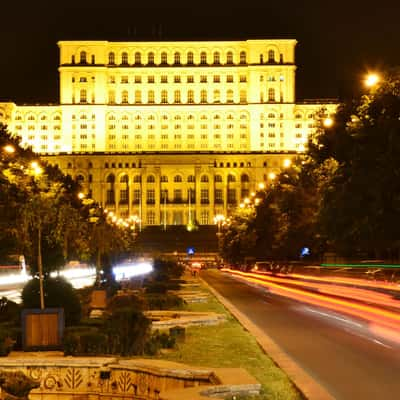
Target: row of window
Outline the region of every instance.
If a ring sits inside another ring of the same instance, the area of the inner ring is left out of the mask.
[[[173,177],[172,181],[175,183],[183,183],[184,179],[182,175],[177,174]],[[240,182],[245,183],[251,182],[248,174],[240,174]],[[151,174],[146,177],[146,183],[156,183],[156,176]],[[106,183],[115,183],[116,179],[114,174],[109,174],[106,179]],[[211,180],[208,175],[203,174],[200,178],[200,183],[207,183]],[[125,174],[120,177],[119,183],[129,183],[129,179],[128,175]],[[236,182],[236,176],[232,174],[228,174],[226,182]],[[223,176],[218,174],[214,176],[214,182],[221,183],[223,182]],[[136,175],[132,178],[134,183],[138,183],[142,182],[142,175]],[[169,179],[167,175],[160,175],[160,183],[168,183]],[[194,183],[196,180],[194,175],[188,175],[186,181],[189,183]],[[84,181],[84,175],[77,175],[76,179],[81,183],[85,182]],[[245,163],[241,162],[239,166],[244,167]],[[109,168],[109,164],[105,163],[105,168]],[[234,163],[236,167],[238,163]],[[246,163],[248,167],[250,163]]]
[[[233,65],[235,61],[234,53],[230,50],[221,56],[221,53],[217,51],[213,52],[212,57],[205,51],[201,51],[198,58],[196,54],[196,60],[194,52],[190,51],[183,55],[179,52],[174,52],[173,58],[166,52],[161,52],[159,57],[157,57],[158,65],[180,65],[184,64],[189,65],[195,65],[196,62],[201,65],[207,65],[211,63],[214,65],[219,65],[223,64],[228,65]],[[123,51],[117,59],[115,52],[108,52],[108,64],[112,66],[118,64],[123,66],[134,65],[156,65],[156,56],[154,52],[149,52],[145,55],[140,52],[135,52],[131,60],[129,55],[129,54],[130,53]],[[267,59],[264,61],[264,54],[259,54],[259,61],[262,65],[264,62],[273,63],[277,62],[276,55],[274,50],[269,50],[267,54]],[[89,64],[89,54],[85,51],[81,51],[79,54],[79,64]],[[247,63],[246,51],[240,51],[238,63],[242,65]],[[90,64],[96,64],[95,56],[93,53],[90,57]],[[72,65],[76,63],[75,55],[72,55],[71,61]],[[279,62],[283,63],[283,55],[280,54]]]
[[[214,83],[222,83],[221,75],[206,76],[208,75],[199,75],[197,82],[195,80],[195,75],[187,75],[185,81],[185,83],[208,83],[210,79]],[[157,83],[183,83],[184,79],[181,75],[176,75],[172,78],[167,75],[160,75]],[[224,78],[224,82],[229,83],[235,83],[234,75],[225,75]],[[125,84],[129,84],[129,79],[128,75],[122,75],[120,78],[120,83]],[[142,75],[135,75],[132,83],[138,84],[142,83]],[[150,74],[146,79],[147,83],[152,84],[156,83],[155,76]],[[116,84],[116,79],[114,75],[110,75],[108,79],[108,84]],[[247,75],[239,75],[239,82],[243,83],[247,82]],[[87,78],[81,77],[79,82],[87,82]],[[73,77],[71,82],[75,82],[75,78]],[[171,82],[169,78],[173,79]]]

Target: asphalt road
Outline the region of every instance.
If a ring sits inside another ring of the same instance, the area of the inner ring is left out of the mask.
[[[247,284],[215,270],[202,272],[202,278],[233,304],[272,339],[294,360],[338,400],[400,400],[400,344],[375,335],[368,328],[364,321],[321,308],[302,303],[269,293],[265,290]]]

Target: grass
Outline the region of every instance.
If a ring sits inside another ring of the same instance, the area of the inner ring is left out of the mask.
[[[198,366],[209,367],[244,368],[262,384],[262,392],[260,396],[244,397],[236,397],[237,399],[260,400],[300,400],[304,398],[293,385],[284,372],[265,354],[251,334],[242,327],[234,317],[218,302],[214,296],[210,293],[209,301],[205,303],[197,303],[187,304],[186,310],[191,311],[204,312],[209,311],[226,314],[227,322],[214,326],[192,327],[186,328],[186,337],[184,343],[179,343],[174,351],[157,356],[156,358]]]

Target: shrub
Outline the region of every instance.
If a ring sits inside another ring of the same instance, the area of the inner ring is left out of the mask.
[[[156,259],[153,264],[153,275],[154,279],[160,281],[164,281],[172,279],[177,279],[181,277],[184,271],[183,265],[179,265],[175,261]]]
[[[3,296],[0,300],[0,323],[2,322],[6,322],[14,324],[19,324],[20,322],[20,306],[16,303],[4,297]]]
[[[146,294],[147,308],[151,310],[162,310],[179,309],[183,309],[184,301],[180,297],[174,294],[149,293],[150,294]]]
[[[0,326],[0,356],[7,356],[13,348],[17,338],[17,334],[16,330],[12,328],[7,324],[4,324]]]
[[[160,349],[169,349],[175,347],[175,338],[167,333],[163,332],[161,334],[158,330],[154,332],[146,343],[145,348],[145,353],[148,355],[157,355]]]
[[[134,294],[130,294],[128,295],[118,295],[113,297],[110,301],[107,307],[107,311],[108,309],[111,313],[114,311],[118,309],[125,308],[130,308],[136,310],[143,310],[144,308],[144,299]]]
[[[141,311],[128,308],[122,308],[114,311],[109,317],[106,322],[106,330],[109,340],[109,352],[112,354],[129,355],[144,354],[145,345],[150,334],[150,320],[146,318]]]
[[[96,328],[92,327],[80,326],[78,327],[73,327],[65,329],[64,338],[64,343],[63,341],[65,355],[93,354],[94,355],[107,353],[108,338],[106,334],[102,333]]]
[[[45,307],[60,307],[64,308],[66,326],[78,323],[81,317],[81,307],[77,293],[70,283],[61,277],[54,278],[46,277],[43,283],[44,289]],[[31,279],[24,287],[22,293],[23,308],[40,308],[40,302],[39,279]]]

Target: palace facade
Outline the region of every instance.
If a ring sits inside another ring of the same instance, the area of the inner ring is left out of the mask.
[[[327,117],[334,115],[336,104],[326,101],[295,102],[295,40],[248,40],[244,41],[186,42],[141,42],[63,41],[58,43],[60,50],[60,102],[56,105],[17,105],[13,103],[0,103],[0,121],[7,124],[10,131],[22,138],[22,142],[40,155],[80,181],[87,195],[121,218],[137,215],[143,225],[183,225],[195,220],[201,225],[213,224],[213,217],[218,214],[226,215],[261,184],[267,185],[295,154],[303,152],[309,136],[315,128],[316,114],[323,111]]]

